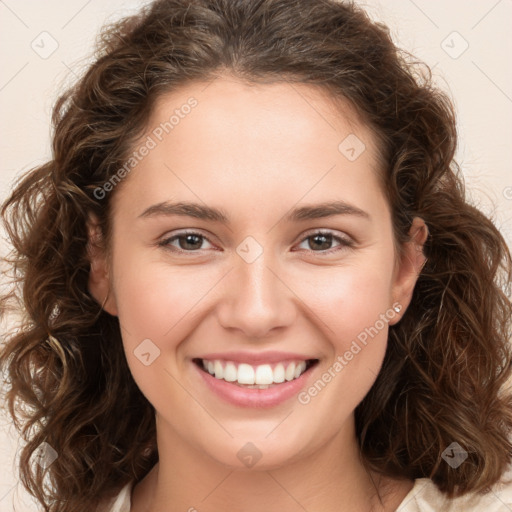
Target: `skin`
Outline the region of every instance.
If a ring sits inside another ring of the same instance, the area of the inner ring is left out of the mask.
[[[421,249],[428,233],[422,219],[415,218],[402,257],[396,253],[389,207],[378,180],[378,155],[374,137],[348,106],[337,108],[323,91],[310,85],[281,83],[250,85],[224,75],[209,84],[195,83],[159,98],[142,141],[190,97],[196,98],[199,104],[162,139],[113,192],[113,230],[109,253],[102,251],[94,216],[90,223],[90,291],[110,314],[119,316],[126,357],[135,381],[155,409],[160,462],[133,490],[131,512],[242,510],[246,511],[394,511],[414,482],[393,480],[366,471],[359,456],[354,425],[354,410],[373,385],[385,355],[388,326],[398,322],[407,309],[418,274],[425,260]],[[312,384],[349,349],[353,340],[397,302],[403,307],[339,373],[306,405],[293,398],[270,409],[239,408],[218,398],[204,384],[191,359],[207,352],[278,350],[303,354],[320,359],[307,381]],[[192,201],[223,209],[231,224],[174,215],[140,216],[150,205],[170,201]],[[292,208],[340,199],[365,211],[369,218],[348,214],[295,222],[283,220]],[[337,147],[349,134],[355,134],[367,148],[352,162]],[[235,250],[248,235],[255,239],[264,252],[249,264]],[[160,355],[146,367],[133,352],[148,337],[160,349]],[[203,235],[192,249],[178,239],[163,246],[158,243],[186,228]],[[263,456],[252,468],[245,467],[236,454],[249,441]],[[334,238],[320,247],[310,237],[320,229],[352,241],[352,246],[344,246]],[[187,255],[172,251],[169,246],[188,251]]]

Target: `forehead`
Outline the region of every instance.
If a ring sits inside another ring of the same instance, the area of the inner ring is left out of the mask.
[[[285,81],[265,83],[252,83],[227,75],[204,82],[193,82],[162,95],[155,101],[147,128],[148,133],[160,126],[163,130],[163,136],[175,130],[184,118],[193,119],[186,124],[199,124],[207,130],[211,129],[242,130],[238,135],[255,138],[259,135],[267,136],[271,126],[282,128],[286,127],[288,135],[293,135],[296,141],[298,135],[302,134],[305,140],[317,133],[324,132],[359,133],[365,140],[369,152],[373,158],[379,158],[374,135],[356,110],[346,98],[330,94],[326,88],[318,85]],[[192,101],[196,104],[192,109],[188,106]],[[279,138],[278,142],[281,146],[285,139]],[[169,120],[172,127],[166,125]]]
[[[210,194],[215,201],[231,199],[235,190],[240,197],[253,198],[256,210],[270,194],[277,200],[296,199],[306,195],[308,200],[325,199],[326,192],[340,191],[355,197],[364,189],[370,191],[378,185],[379,155],[374,134],[360,119],[348,102],[341,100],[334,101],[324,89],[313,85],[285,82],[249,84],[230,77],[219,77],[209,82],[195,82],[163,95],[155,102],[146,130],[134,150],[151,140],[151,146],[129,177],[137,194],[136,202],[150,201],[145,196],[150,195],[153,202],[168,200],[170,194],[187,195],[192,199],[206,200]]]

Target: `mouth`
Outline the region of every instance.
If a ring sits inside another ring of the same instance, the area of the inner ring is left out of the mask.
[[[283,386],[299,379],[318,363],[319,359],[292,359],[269,363],[260,364],[256,365],[243,362],[218,359],[208,359],[194,358],[193,362],[202,372],[207,374],[217,380],[222,381],[231,385],[246,389],[263,390]]]

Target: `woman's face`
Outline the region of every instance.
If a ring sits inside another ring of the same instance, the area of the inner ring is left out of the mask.
[[[353,437],[353,412],[377,378],[385,352],[389,325],[398,321],[408,304],[421,258],[411,249],[405,261],[399,262],[395,253],[389,208],[378,181],[378,158],[373,135],[348,109],[341,114],[321,91],[305,84],[247,85],[233,79],[218,78],[210,84],[196,83],[159,99],[145,135],[134,148],[133,165],[113,192],[113,230],[109,266],[98,256],[91,269],[90,290],[101,303],[110,289],[105,309],[119,318],[127,360],[135,381],[156,410],[159,430],[224,464],[239,467],[275,467],[304,457],[341,434]],[[392,308],[401,305],[400,314]]]

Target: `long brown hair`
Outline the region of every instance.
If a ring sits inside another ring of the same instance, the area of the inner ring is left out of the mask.
[[[89,260],[86,251],[88,214],[97,215],[108,247],[112,197],[122,185],[99,199],[97,191],[123,167],[136,139],[142,134],[157,97],[195,80],[208,80],[227,72],[249,82],[280,81],[316,84],[337,98],[349,101],[380,141],[383,166],[381,177],[391,210],[397,246],[404,243],[413,217],[424,218],[430,233],[424,249],[428,259],[418,279],[410,306],[400,323],[390,327],[388,347],[381,372],[372,388],[356,410],[356,427],[362,455],[368,467],[388,475],[411,478],[430,477],[448,496],[483,490],[496,483],[511,460],[512,396],[504,386],[511,373],[510,327],[512,306],[504,290],[511,282],[511,258],[506,242],[491,221],[465,199],[464,186],[454,156],[457,138],[451,101],[433,86],[429,69],[395,47],[385,26],[373,22],[353,3],[324,0],[157,0],[134,15],[103,29],[95,61],[81,79],[57,101],[53,114],[53,159],[21,177],[1,211],[13,248],[9,259],[14,276],[12,291],[3,297],[3,304],[23,311],[23,318],[7,336],[0,358],[0,366],[10,382],[6,393],[10,413],[26,444],[20,455],[20,480],[49,512],[86,512],[131,480],[140,481],[157,461],[154,409],[135,384],[125,359],[118,320],[104,311],[88,291]],[[440,455],[454,441],[467,451],[468,459],[455,470]],[[59,455],[50,465],[34,464],[31,459],[44,442]]]

